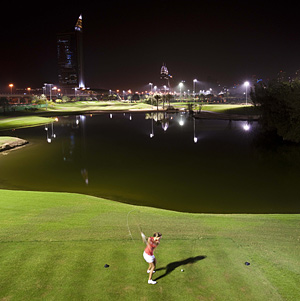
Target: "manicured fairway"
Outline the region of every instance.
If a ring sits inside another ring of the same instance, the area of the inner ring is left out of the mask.
[[[299,215],[220,215],[179,213],[151,208],[134,206],[78,194],[30,192],[0,190],[0,300],[252,300],[300,300],[300,240]],[[155,285],[147,285],[147,266],[142,257],[143,245],[138,232],[138,222],[147,236],[156,231],[163,232],[163,238],[156,254],[158,261],[157,271],[154,277],[159,282]],[[244,265],[246,261],[250,262],[249,266]],[[103,268],[106,263],[110,268]]]
[[[106,111],[110,110],[114,111],[135,110],[152,110],[152,108],[157,108],[150,105],[139,102],[137,103],[133,102],[111,101],[77,101],[79,102],[61,103],[54,103],[49,106],[48,112],[54,111],[52,112],[70,112],[101,111]]]
[[[252,105],[229,104],[228,104],[205,104],[202,106],[202,110],[205,111],[213,112],[218,113],[232,114],[249,115],[259,115],[259,108],[257,108]]]

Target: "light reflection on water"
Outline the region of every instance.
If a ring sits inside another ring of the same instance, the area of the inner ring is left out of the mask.
[[[76,192],[105,197],[120,201],[181,211],[196,212],[300,212],[297,197],[297,181],[300,175],[299,170],[300,160],[297,148],[289,149],[263,150],[256,145],[256,138],[259,128],[256,122],[234,121],[199,120],[182,113],[170,115],[165,113],[151,114],[110,113],[99,115],[88,115],[60,117],[58,122],[44,127],[25,129],[15,131],[16,135],[31,142],[28,146],[20,150],[11,152],[6,156],[0,156],[1,171],[0,188],[52,191]],[[1,133],[6,136],[12,133]]]

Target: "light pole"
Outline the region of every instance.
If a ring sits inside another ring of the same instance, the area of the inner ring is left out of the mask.
[[[51,94],[53,84],[49,84],[50,88],[49,96],[50,98],[49,100],[50,102],[52,97]]]
[[[250,84],[247,80],[245,83],[244,81],[244,85],[246,89],[246,94],[245,92],[246,96],[246,106],[247,104],[247,89]]]
[[[151,92],[152,95],[152,91],[153,83],[149,83]]]
[[[52,84],[50,84],[44,83],[45,89],[46,103],[46,111],[48,107],[48,102],[46,93],[47,91],[46,92],[47,85],[50,86],[49,95],[50,99],[49,99],[51,102],[51,90],[53,89],[50,87],[54,85]]]
[[[197,79],[194,79],[193,82],[193,97],[195,98],[196,85]]]
[[[180,93],[180,101],[182,97],[181,91],[182,92],[183,83],[181,82],[179,83]]]
[[[48,104],[46,92],[48,91],[46,91],[47,89],[47,83],[44,83],[44,85],[43,89],[45,89],[46,105],[46,109],[47,111]]]
[[[12,90],[14,86],[12,83],[10,84],[9,85],[10,89],[11,87],[11,93],[12,95]]]
[[[167,89],[166,85],[162,86],[164,87],[165,93],[166,95],[166,89]]]

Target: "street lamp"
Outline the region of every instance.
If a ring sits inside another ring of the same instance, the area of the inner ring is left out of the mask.
[[[50,84],[44,83],[45,89],[46,103],[46,111],[48,107],[47,95],[46,94],[47,90],[46,92],[47,85],[50,86],[49,96],[50,98],[49,100],[51,101],[51,92],[53,84]]]
[[[193,82],[193,95],[195,99],[196,84],[197,80],[197,79],[194,79]]]
[[[246,89],[246,106],[247,104],[247,89],[250,84],[247,80],[245,83],[244,81],[244,85]]]
[[[166,95],[166,89],[167,89],[166,85],[162,86],[164,87],[165,93]]]
[[[149,83],[151,92],[152,95],[152,91],[153,83]]]
[[[50,93],[49,97],[50,97],[49,101],[53,100],[52,99],[51,92],[52,92],[52,88],[53,84],[48,84],[50,87]]]
[[[9,84],[9,86],[11,89],[11,95],[12,93],[12,88],[15,86],[12,84],[13,83]]]
[[[182,97],[182,93],[181,95],[183,84],[182,82],[179,83],[180,93],[180,100]]]

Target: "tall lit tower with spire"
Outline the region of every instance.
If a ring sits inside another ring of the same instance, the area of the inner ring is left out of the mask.
[[[77,47],[77,65],[78,71],[77,69],[78,75],[78,84],[79,88],[85,88],[84,74],[83,71],[83,50],[82,31],[82,15],[80,15],[76,23],[75,28],[75,32]]]
[[[169,72],[165,63],[163,63],[163,64],[160,71],[160,79],[165,81],[166,83],[166,85],[169,89],[170,87],[170,80],[172,77],[169,73]]]
[[[57,34],[57,46],[58,68],[58,77],[60,86],[66,89],[85,88],[83,57],[83,44],[82,15],[80,15],[77,21],[74,29],[70,31]]]

